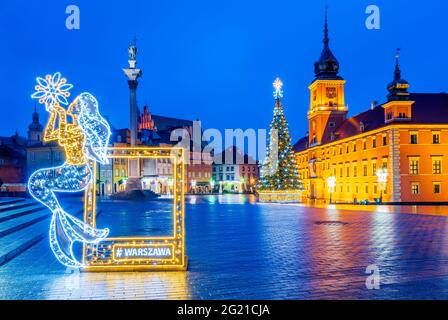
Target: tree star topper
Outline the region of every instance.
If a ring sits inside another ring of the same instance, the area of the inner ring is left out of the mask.
[[[283,86],[283,82],[277,77],[273,84],[273,86],[275,89],[274,94],[274,98],[278,99],[283,97],[283,89],[282,91]]]

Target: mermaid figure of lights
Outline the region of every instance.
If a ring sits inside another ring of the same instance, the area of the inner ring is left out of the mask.
[[[58,73],[52,75],[48,75],[44,78],[37,78],[38,84],[32,98],[39,99],[39,103],[43,104],[49,114],[49,119],[44,132],[44,142],[56,141],[64,149],[66,162],[61,166],[38,170],[31,175],[28,185],[30,194],[37,200],[49,208],[52,212],[52,216],[49,233],[50,245],[57,259],[64,265],[68,267],[83,267],[83,264],[76,259],[73,250],[73,245],[75,241],[92,244],[97,244],[109,235],[109,229],[94,229],[63,210],[55,193],[66,192],[79,192],[87,189],[94,180],[91,167],[91,162],[108,163],[107,154],[107,148],[110,135],[110,127],[103,117],[99,113],[97,100],[90,93],[82,93],[65,109],[62,105],[68,106],[69,90],[73,87]]]

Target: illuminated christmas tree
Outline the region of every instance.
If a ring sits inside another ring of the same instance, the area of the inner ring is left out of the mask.
[[[267,190],[272,191],[302,190],[302,184],[298,174],[298,167],[296,162],[289,132],[288,124],[285,117],[283,106],[281,100],[283,96],[282,86],[284,85],[278,77],[273,84],[275,89],[274,93],[275,101],[274,115],[270,127],[270,137],[265,160],[264,161],[261,168],[261,175],[258,190],[263,191]]]

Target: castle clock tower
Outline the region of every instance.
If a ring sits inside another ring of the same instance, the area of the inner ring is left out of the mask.
[[[344,90],[345,80],[338,75],[339,69],[339,63],[329,47],[329,43],[327,17],[327,12],[325,9],[325,14],[324,37],[323,41],[324,45],[320,58],[314,65],[315,73],[315,79],[309,87],[310,93],[310,108],[308,113],[309,127],[309,145],[312,146],[321,144],[330,141],[334,139],[334,132],[346,118],[348,109],[345,103]]]

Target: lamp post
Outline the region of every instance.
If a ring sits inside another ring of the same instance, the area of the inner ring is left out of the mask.
[[[255,184],[256,181],[255,181],[254,177],[251,177],[250,180],[250,191],[253,192],[254,192],[254,188]]]
[[[386,168],[381,168],[376,171],[376,175],[378,179],[378,183],[380,188],[380,203],[382,203],[382,200],[383,192],[386,188],[388,173]]]
[[[195,194],[196,192],[196,187],[197,183],[194,179],[192,182],[191,180],[191,184],[192,190]]]
[[[327,181],[328,189],[330,196],[330,205],[332,202],[332,193],[334,192],[336,183],[336,178],[333,176],[331,176],[327,178]]]
[[[211,180],[210,181],[210,188],[212,194],[214,192],[215,182],[213,179]]]
[[[239,192],[242,193],[243,191],[243,186],[244,188],[244,192],[246,188],[245,187],[245,179],[246,178],[242,177],[240,179],[240,188]]]

